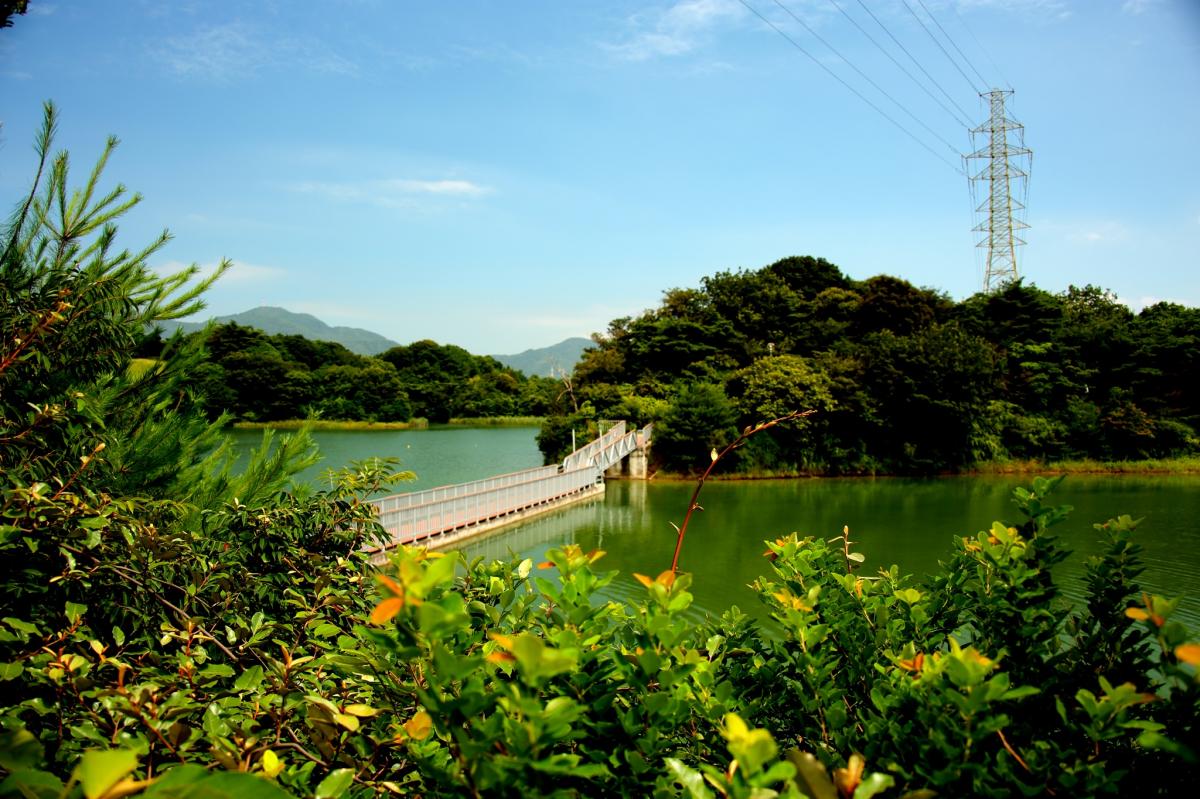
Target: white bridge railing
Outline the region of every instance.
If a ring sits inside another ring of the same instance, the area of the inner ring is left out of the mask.
[[[503,517],[577,496],[603,483],[603,472],[649,439],[650,427],[625,433],[625,422],[619,422],[594,441],[568,456],[562,464],[529,469],[475,481],[385,497],[372,501],[378,509],[380,523],[388,531],[391,541],[385,547],[421,542],[451,532],[497,520]]]
[[[602,452],[625,435],[625,421],[618,421],[610,429],[591,442],[567,456],[564,460],[562,466],[563,470],[578,468],[582,465],[593,463]]]

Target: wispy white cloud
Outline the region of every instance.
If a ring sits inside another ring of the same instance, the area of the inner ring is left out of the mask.
[[[369,322],[383,322],[394,321],[395,313],[363,306],[325,302],[303,302],[287,302],[287,308],[294,312],[311,314],[327,324],[346,324],[354,326]]]
[[[477,197],[490,193],[492,189],[464,180],[424,180],[396,179],[398,180],[382,181],[383,185],[407,193],[424,193],[440,195]]]
[[[422,206],[421,198],[466,199],[480,198],[493,192],[492,188],[468,180],[454,179],[428,180],[398,178],[392,179],[344,182],[307,181],[294,184],[289,188],[299,193],[316,194],[340,202],[359,202],[390,208],[414,208]]]
[[[1047,235],[1060,241],[1077,246],[1104,246],[1127,243],[1136,237],[1140,231],[1122,220],[1111,218],[1090,218],[1057,220],[1044,218],[1030,220],[1031,227],[1041,235]]]
[[[507,313],[494,309],[488,309],[487,316],[506,331],[519,330],[527,330],[538,331],[539,336],[543,333],[551,333],[557,336],[587,336],[594,332],[604,332],[612,320],[629,313],[629,308],[612,305],[590,304],[573,309],[569,314],[530,308],[517,313]]]
[[[1122,298],[1118,298],[1118,302],[1125,305],[1135,312],[1139,312],[1158,303],[1163,302],[1177,304],[1186,306],[1195,304],[1179,299],[1169,298],[1165,298],[1154,296],[1142,296],[1131,300]]]
[[[223,285],[235,284],[242,285],[265,283],[282,280],[288,275],[287,270],[279,267],[252,264],[234,260],[232,267],[217,282]],[[173,274],[188,268],[191,265],[172,260],[154,267],[154,271],[162,275]],[[199,264],[199,277],[203,278],[211,275],[217,267],[218,263]]]
[[[251,76],[266,69],[289,69],[341,75],[355,75],[359,69],[354,62],[340,55],[316,38],[272,35],[241,22],[201,27],[187,34],[167,38],[152,48],[151,55],[180,76],[224,81]]]
[[[957,7],[966,11],[973,9],[982,8],[1023,15],[1031,18],[1045,20],[1064,20],[1073,15],[1068,5],[1062,0],[957,0]]]
[[[1121,9],[1125,14],[1138,15],[1143,13],[1159,3],[1159,0],[1125,0],[1122,5]]]
[[[1107,245],[1125,242],[1130,238],[1130,230],[1125,224],[1114,220],[1089,223],[1068,228],[1064,231],[1066,240],[1072,243],[1088,246]]]
[[[605,49],[621,60],[642,61],[665,56],[677,56],[689,53],[706,43],[719,26],[740,18],[746,11],[736,0],[680,0],[669,6],[637,14],[629,19],[630,32],[620,41],[604,45]]]

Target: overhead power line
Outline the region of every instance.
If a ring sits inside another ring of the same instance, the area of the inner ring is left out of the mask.
[[[829,0],[835,7],[848,20],[890,60],[896,67],[958,123],[969,129],[971,126],[970,122],[961,118],[906,68],[864,28],[860,25],[856,19],[846,12],[836,0]]]
[[[971,115],[962,108],[941,85],[919,62],[876,15],[865,4],[862,0],[856,0],[859,4],[872,18],[930,81],[962,115],[965,119],[970,119]],[[964,123],[965,127],[970,128],[970,123]]]
[[[801,18],[779,0],[772,0],[775,4],[789,15],[815,38],[841,59],[861,77],[899,108],[915,122],[944,144],[952,152],[961,157],[962,153],[952,144],[914,114],[906,107],[885,90],[818,33]]]
[[[1008,88],[1012,90],[1012,84],[1008,81],[1000,67],[992,57],[989,52],[967,24],[965,19],[958,12],[957,8],[953,8],[955,15],[961,25],[988,60],[996,71],[996,73]]]
[[[913,9],[906,0],[901,0],[905,7],[922,28],[930,37],[972,89],[975,94],[983,94],[983,90],[975,86],[974,82],[970,79],[940,42],[930,29]]]
[[[876,113],[896,126],[903,133],[948,167],[961,175],[967,174],[944,158],[942,154],[927,144],[914,133],[894,119],[889,114],[872,102],[835,72],[821,62],[783,29],[768,19],[746,0],[738,0],[747,10],[781,36],[793,47],[797,49],[823,70],[829,73],[832,78],[842,85],[870,107],[875,109]]]
[[[738,0],[741,4],[778,34],[861,100],[918,144],[959,174],[966,175],[964,171],[953,164],[916,135],[856,89],[813,55],[797,41],[756,9],[746,0]]]
[[[958,46],[953,39],[925,4],[924,0],[918,0],[921,6],[943,35],[963,60],[979,79],[984,88],[989,88],[989,82],[984,78],[965,54]]]

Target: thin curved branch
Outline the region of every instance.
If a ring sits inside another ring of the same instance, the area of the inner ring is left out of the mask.
[[[813,415],[816,411],[811,409],[804,411],[794,411],[786,415],[758,425],[754,427],[746,427],[738,438],[713,457],[709,465],[699,479],[691,497],[682,525],[678,529],[677,541],[671,566],[672,573],[678,571],[678,562],[687,528],[694,511],[701,508],[697,500],[706,480],[719,462],[727,455],[744,444],[753,435],[782,423],[792,421]]]

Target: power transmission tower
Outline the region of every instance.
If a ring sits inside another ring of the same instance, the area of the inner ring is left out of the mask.
[[[977,203],[975,212],[983,214],[983,220],[972,229],[983,234],[977,246],[987,250],[983,289],[987,293],[1019,277],[1015,247],[1026,243],[1015,233],[1029,226],[1023,221],[1032,153],[1024,144],[1024,126],[1005,115],[1005,97],[1014,94],[1011,90],[994,89],[981,95],[990,105],[990,117],[987,122],[971,130],[973,152],[966,159],[984,159],[983,167],[978,173],[969,175],[973,201]],[[982,202],[977,185],[987,183]],[[987,139],[980,147],[980,138]]]

